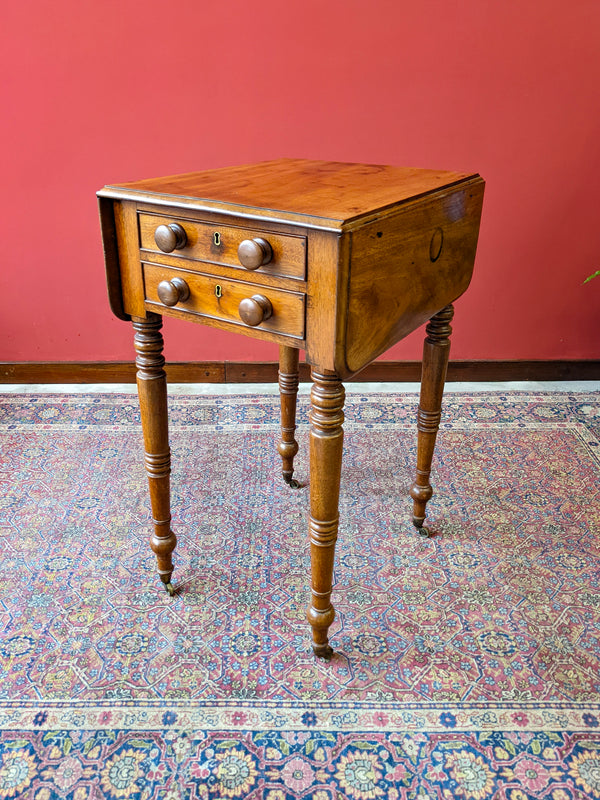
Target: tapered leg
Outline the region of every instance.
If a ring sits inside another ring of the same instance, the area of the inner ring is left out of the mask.
[[[145,449],[145,465],[148,477],[154,528],[150,541],[150,545],[157,558],[159,575],[170,595],[175,593],[170,581],[173,569],[171,555],[176,545],[176,538],[170,527],[170,452],[168,434],[168,420],[166,375],[164,370],[163,339],[161,333],[162,317],[150,313],[147,318],[133,318],[133,326],[135,331],[134,342],[136,352],[137,382]]]
[[[299,350],[281,344],[279,351],[279,385],[281,408],[281,440],[278,446],[278,451],[282,458],[282,471],[284,480],[294,489],[299,488],[299,484],[293,479],[293,460],[298,451],[298,445],[294,437],[296,426],[296,407],[299,379],[298,365],[299,359]]]
[[[435,444],[441,416],[441,408],[450,347],[451,322],[454,314],[453,306],[449,305],[431,318],[426,328],[426,338],[424,344],[420,398],[417,421],[418,433],[418,444],[416,478],[409,492],[414,501],[413,522],[419,533],[426,536],[430,534],[428,530],[423,524],[426,516],[426,505],[434,493],[430,484],[430,473]]]
[[[338,528],[338,507],[343,444],[344,398],[344,387],[335,373],[318,373],[313,369],[312,374],[313,385],[311,393],[310,430],[310,508],[309,529],[311,556],[312,592],[311,603],[306,614],[312,627],[314,654],[328,659],[334,653],[328,643],[328,630],[334,619],[335,612],[330,600],[332,585],[335,546]]]

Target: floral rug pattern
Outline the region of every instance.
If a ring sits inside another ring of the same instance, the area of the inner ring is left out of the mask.
[[[435,461],[429,520],[435,536],[424,540],[411,529],[408,492],[415,460],[416,395],[351,395],[347,395],[344,458],[334,593],[337,616],[330,634],[336,656],[327,664],[312,657],[305,615],[309,563],[306,530],[308,499],[307,398],[300,403],[296,477],[305,488],[292,492],[281,480],[277,453],[278,403],[273,396],[175,396],[170,400],[174,529],[178,536],[174,599],[161,591],[148,541],[149,519],[137,401],[129,395],[8,395],[0,398],[0,796],[35,800],[101,798],[250,798],[322,800],[392,798],[508,798],[600,798],[600,402],[599,394],[447,394]]]

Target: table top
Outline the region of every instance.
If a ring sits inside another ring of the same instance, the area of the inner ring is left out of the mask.
[[[192,202],[197,201],[208,209],[232,211],[259,209],[263,212],[319,219],[340,228],[352,221],[477,177],[477,174],[414,168],[296,159],[279,159],[259,163],[109,185],[100,194],[106,196],[143,197],[147,200],[165,201],[169,198],[185,198]]]
[[[345,380],[463,294],[472,275],[485,182],[477,174],[399,167],[287,159],[105,186],[99,193],[109,290],[113,312],[122,319],[145,317],[148,312],[172,316],[306,350],[308,362],[317,369],[334,372]],[[241,245],[249,246],[259,261],[248,266],[240,254]],[[162,247],[156,237],[160,230],[167,239]]]

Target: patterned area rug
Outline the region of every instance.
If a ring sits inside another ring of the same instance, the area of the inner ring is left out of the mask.
[[[161,590],[148,544],[149,518],[137,400],[129,395],[8,395],[0,400],[1,471],[0,516],[0,797],[34,800],[110,798],[320,800],[546,798],[553,800],[600,797],[600,394],[447,395],[433,474],[435,494],[429,508],[434,537],[423,540],[412,530],[408,492],[415,460],[416,395],[349,395],[334,598],[338,614],[330,635],[336,656],[328,663],[313,659],[305,617],[309,565],[306,520],[309,488],[292,491],[280,479],[277,397],[176,396],[171,399],[174,528],[178,536],[174,599]],[[307,398],[301,398],[297,479],[307,484]]]

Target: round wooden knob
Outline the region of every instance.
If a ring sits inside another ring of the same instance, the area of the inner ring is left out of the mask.
[[[168,225],[161,225],[156,228],[154,236],[157,245],[162,252],[169,253],[176,249],[180,249],[186,246],[187,242],[186,232],[182,226],[176,223],[172,223]]]
[[[190,295],[189,287],[183,278],[175,277],[171,281],[165,280],[159,283],[157,289],[157,293],[160,300],[165,306],[175,306],[178,302],[187,300]]]
[[[238,248],[238,257],[241,264],[247,269],[254,270],[269,263],[273,255],[272,249],[268,241],[261,238],[256,238],[251,240],[245,240],[241,242]]]
[[[271,301],[262,295],[257,294],[249,298],[244,298],[240,303],[238,309],[240,317],[245,324],[252,326],[257,326],[272,316],[273,311]]]

